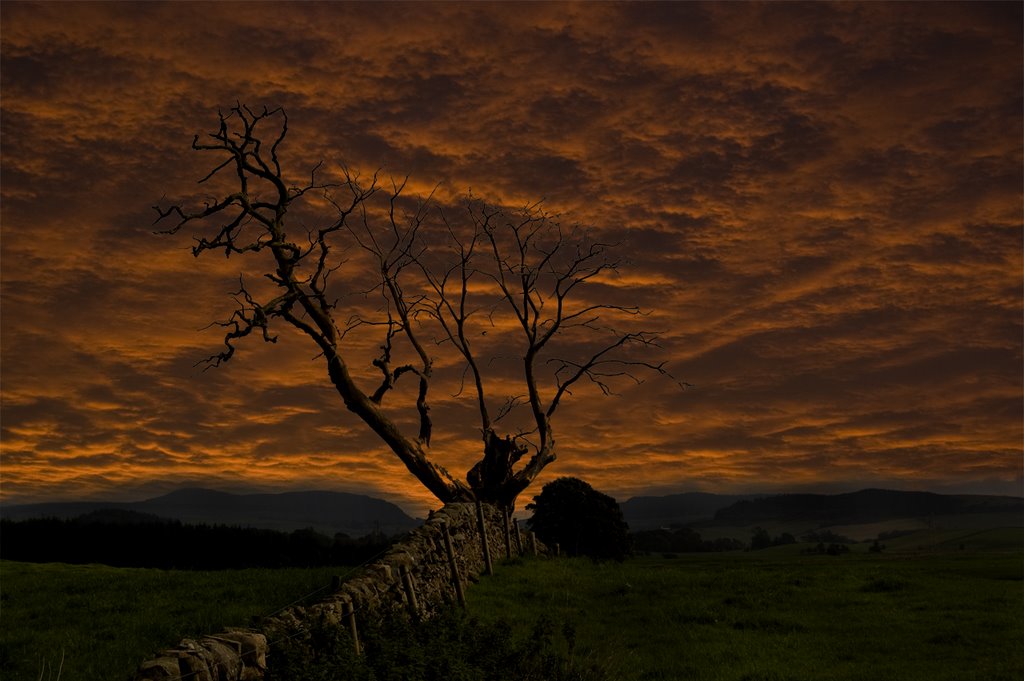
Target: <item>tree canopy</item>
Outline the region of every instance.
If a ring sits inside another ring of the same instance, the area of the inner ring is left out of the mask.
[[[585,481],[572,477],[562,477],[544,485],[541,492],[527,508],[534,512],[528,524],[541,540],[549,545],[558,544],[564,552],[575,556],[584,555],[599,559],[613,559],[622,560],[630,551],[629,531],[618,503],[612,497],[597,491]]]

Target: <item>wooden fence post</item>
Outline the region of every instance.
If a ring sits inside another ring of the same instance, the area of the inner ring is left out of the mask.
[[[555,557],[559,557],[560,555],[560,544],[555,542],[554,547],[554,553]]]
[[[407,598],[410,615],[415,619],[419,618],[420,613],[412,575],[408,567],[404,563],[400,567],[400,573]]]
[[[355,653],[358,657],[361,653],[361,647],[358,634],[353,603],[349,599],[343,603],[343,616],[345,620],[353,642]]]
[[[536,557],[538,554],[538,548],[536,534],[531,530],[529,533],[531,545],[532,555]]]
[[[451,539],[450,530],[448,524],[444,522],[443,527],[443,533],[445,549],[450,567],[452,580],[457,600],[462,609],[466,607],[465,597],[458,568],[456,561]]]
[[[493,575],[493,569],[489,547],[483,510],[481,501],[477,498],[476,505],[478,528],[480,533],[482,545],[482,549],[485,567],[485,571],[487,575]]]
[[[506,553],[505,555],[506,559],[510,559],[512,555],[510,521],[508,510],[503,508],[502,510],[503,516],[503,527]]]
[[[522,536],[520,527],[519,523],[517,519],[513,518],[512,521],[514,525],[515,531],[515,541],[517,550],[517,554],[521,556],[524,553]]]

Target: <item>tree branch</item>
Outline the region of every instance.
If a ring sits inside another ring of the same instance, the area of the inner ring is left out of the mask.
[[[588,301],[585,289],[619,270],[613,245],[597,241],[575,228],[566,229],[538,203],[507,212],[470,197],[466,222],[450,223],[444,211],[438,210],[441,230],[430,222],[434,193],[414,201],[406,195],[407,177],[383,187],[378,172],[364,180],[342,164],[339,177],[316,163],[299,183],[286,179],[283,172],[289,120],[283,109],[254,109],[239,104],[219,115],[215,131],[192,139],[193,150],[218,157],[199,183],[204,185],[214,178],[231,182],[231,189],[196,206],[155,206],[158,234],[175,234],[193,228],[193,256],[220,250],[226,257],[260,255],[269,265],[262,274],[275,290],[261,302],[240,279],[234,296],[238,307],[228,319],[214,324],[224,330],[224,349],[203,361],[208,369],[232,360],[239,341],[254,334],[273,344],[272,324],[286,323],[311,339],[326,363],[327,374],[346,407],[364,421],[422,483],[444,502],[480,495],[507,505],[557,456],[551,419],[560,404],[584,379],[609,395],[618,381],[640,382],[644,372],[669,376],[663,363],[631,358],[629,348],[658,348],[656,333],[630,329],[643,314],[637,307]],[[435,361],[426,348],[448,349],[450,343],[465,364],[463,378],[472,375],[485,455],[468,475],[473,492],[428,457],[433,428],[429,396]],[[526,390],[507,399],[491,416],[483,370],[493,360],[506,357],[514,344]],[[417,377],[415,405],[418,423],[415,437],[406,436],[383,410],[384,399],[406,374]],[[380,374],[368,393],[359,386],[348,369],[358,330],[383,334],[377,354],[361,359]],[[310,195],[320,197],[333,213],[319,226],[301,229],[298,242],[289,234],[288,217]],[[381,302],[373,314],[355,308],[338,317],[339,287],[350,295],[379,295]],[[522,404],[529,408],[533,426],[502,436],[494,427]],[[368,288],[359,278],[367,273],[348,261],[341,243],[370,258],[375,284]],[[496,324],[493,317],[503,309],[511,315],[512,325]],[[444,244],[430,241],[439,232]]]

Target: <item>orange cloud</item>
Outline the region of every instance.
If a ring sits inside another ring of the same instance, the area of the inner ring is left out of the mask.
[[[314,4],[262,3],[241,14],[229,5],[9,3],[2,5],[2,354],[3,501],[141,493],[183,482],[268,489],[315,487],[374,490],[421,514],[433,503],[401,466],[342,406],[307,340],[287,331],[276,346],[246,341],[233,361],[215,372],[192,366],[220,346],[218,330],[198,330],[230,315],[240,270],[255,287],[260,274],[250,259],[191,258],[189,237],[154,237],[151,206],[162,198],[202,200],[206,189],[195,185],[213,160],[189,149],[190,141],[236,101],[287,107],[292,125],[281,155],[291,177],[300,182],[317,161],[411,176],[410,194],[436,192],[438,203],[453,211],[466,191],[513,207],[544,198],[548,207],[617,244],[630,266],[592,288],[589,299],[641,305],[646,326],[663,332],[663,356],[674,375],[697,386],[682,393],[670,380],[621,385],[618,399],[581,388],[557,415],[560,457],[539,482],[574,473],[615,494],[869,484],[1021,492],[1021,182],[1021,9],[1012,3],[753,5],[675,3],[578,5]],[[434,456],[453,471],[465,471],[480,448],[473,405],[457,399],[459,365],[438,346]],[[370,333],[352,336],[363,382],[378,380],[369,362],[380,340]],[[492,365],[494,397],[516,394],[514,361]],[[322,202],[294,216],[299,230],[325,219]],[[395,394],[388,404],[398,419],[414,419]],[[499,321],[479,347],[498,350]],[[353,253],[352,282],[367,280]],[[349,298],[346,304],[368,310],[373,301]]]

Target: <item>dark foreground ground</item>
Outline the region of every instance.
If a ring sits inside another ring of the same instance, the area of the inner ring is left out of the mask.
[[[607,679],[696,679],[740,681],[844,679],[1007,680],[1024,676],[1024,529],[986,531],[926,550],[910,542],[872,554],[863,543],[844,555],[805,555],[806,545],[791,545],[762,551],[641,557],[621,563],[594,563],[581,559],[525,560],[500,566],[495,577],[483,579],[468,590],[469,614],[484,621],[501,619],[512,624],[513,635],[527,639],[543,626],[564,664],[598,671]],[[249,623],[250,617],[267,614],[325,586],[338,568],[190,572],[2,561],[0,571],[0,678],[14,680],[63,679],[127,679],[142,659],[184,637]]]
[[[789,680],[1010,680],[1024,677],[1024,552],[975,549],[957,543],[954,551],[915,553],[870,553],[865,545],[855,545],[853,552],[836,556],[803,554],[808,546],[787,546],[756,552],[639,558],[622,564],[567,560],[506,567],[499,579],[485,580],[469,592],[470,611],[485,617],[498,612],[524,622],[544,612],[556,629],[568,632],[563,645],[574,643],[573,658],[604,669],[612,679]],[[1024,530],[993,531],[975,541],[992,548],[1022,539]]]

